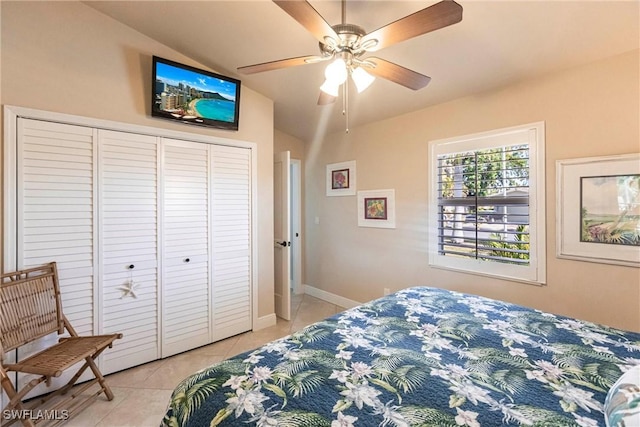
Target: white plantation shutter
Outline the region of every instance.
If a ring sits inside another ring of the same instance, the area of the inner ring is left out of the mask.
[[[100,130],[99,135],[101,190],[100,198],[101,214],[102,275],[102,333],[121,332],[124,337],[115,346],[104,354],[104,372],[111,372],[158,358],[158,260],[157,237],[158,233],[157,216],[158,194],[157,190],[158,150],[158,139],[151,136]],[[128,286],[132,280],[135,297],[126,294],[122,287]]]
[[[212,146],[212,194],[213,280],[213,295],[214,335],[216,341],[251,329],[251,174],[251,150],[237,147]]]
[[[431,187],[429,210],[429,262],[432,266],[533,283],[544,283],[546,273],[545,252],[544,139],[544,122],[430,142]]]
[[[487,149],[480,149],[460,153],[442,154],[438,156],[438,238],[440,255],[463,257],[491,262],[498,262],[523,265],[529,265],[530,256],[529,207],[529,150],[528,143]]]
[[[211,299],[209,259],[209,145],[173,140],[163,139],[163,195],[164,199],[163,220],[164,279],[163,294],[163,327],[162,356],[166,357],[170,355],[206,344],[210,341],[211,325]]]
[[[20,119],[18,128],[19,136],[22,146],[18,151],[22,156],[19,167],[20,178],[18,196],[19,216],[17,255],[19,268],[35,267],[53,261],[57,262],[64,312],[79,334],[93,334],[94,280],[94,251],[93,232],[95,224],[94,217],[93,177],[94,161],[94,132],[92,128],[25,119]]]

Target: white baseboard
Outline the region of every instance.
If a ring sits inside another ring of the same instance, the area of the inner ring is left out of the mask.
[[[272,326],[276,325],[277,319],[275,313],[271,313],[271,314],[257,318],[254,322],[253,325],[253,330],[255,331],[263,329]]]
[[[345,308],[351,308],[362,304],[362,303],[322,290],[309,285],[302,284],[299,288],[302,294],[306,294],[336,305]],[[271,313],[271,314],[257,318],[253,324],[253,330],[256,331],[276,325],[277,319],[275,313]]]
[[[351,308],[362,304],[361,302],[356,301],[334,294],[314,287],[309,285],[302,285],[305,294],[318,298],[341,307],[347,308]]]

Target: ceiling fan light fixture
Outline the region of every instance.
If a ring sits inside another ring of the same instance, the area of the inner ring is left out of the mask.
[[[327,79],[325,81],[320,88],[323,92],[331,96],[336,97],[339,95],[339,90],[340,84],[336,84]]]
[[[325,74],[326,82],[330,82],[331,85],[335,85],[336,87],[342,84],[347,80],[348,74],[346,64],[342,58],[338,58],[328,65],[325,70]]]
[[[360,93],[367,89],[373,82],[376,78],[370,74],[360,67],[356,67],[351,74],[352,79],[355,84],[358,93]]]

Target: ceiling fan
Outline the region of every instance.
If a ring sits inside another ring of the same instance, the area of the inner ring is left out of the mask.
[[[346,23],[346,0],[342,0],[342,23],[332,26],[305,0],[272,0],[276,4],[304,27],[319,41],[320,55],[303,56],[239,67],[238,72],[245,74],[250,74],[307,64],[333,60],[325,70],[326,81],[321,87],[318,105],[327,104],[335,101],[340,86],[351,76],[359,93],[372,83],[374,76],[389,80],[411,89],[416,90],[423,88],[431,81],[430,77],[377,57],[364,57],[367,53],[376,51],[408,39],[460,22],[462,18],[462,7],[453,0],[444,0],[368,33],[361,26]]]

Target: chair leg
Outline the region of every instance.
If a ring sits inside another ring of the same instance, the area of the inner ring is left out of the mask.
[[[74,387],[75,384],[83,373],[87,369],[88,365],[85,360],[85,362],[82,366],[76,373],[65,385],[61,387],[56,391],[55,390],[55,394],[65,395],[70,389]]]
[[[103,351],[101,351],[91,357],[87,357],[86,362],[89,366],[94,374],[106,396],[109,401],[113,400],[114,396],[104,377],[101,372],[96,365],[94,359]]]
[[[90,368],[105,394],[108,400],[111,401],[114,397],[114,396],[110,388],[107,384],[102,374],[95,363],[95,359],[107,348],[105,347],[97,352],[93,355],[86,358],[84,364],[68,382],[68,383],[58,390],[57,394],[66,394],[75,384],[87,368]]]
[[[14,387],[11,381],[2,369],[1,378],[1,385],[7,396],[10,400],[8,405],[3,409],[6,410],[15,410],[17,416],[21,412],[25,410],[20,397]],[[35,425],[32,420],[26,418],[21,420],[24,427],[34,427]],[[12,423],[18,420],[18,417],[6,423],[2,423],[2,425],[7,425]],[[4,411],[3,412],[4,417]]]

